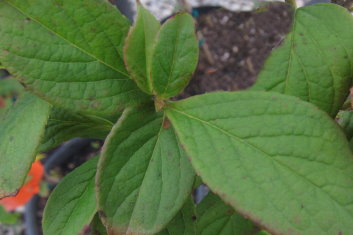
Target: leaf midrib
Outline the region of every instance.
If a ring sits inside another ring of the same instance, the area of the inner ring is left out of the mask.
[[[127,77],[127,78],[123,80],[128,80],[128,74],[105,62],[79,46],[70,41],[66,38],[60,34],[54,31],[44,24],[37,19],[30,15],[25,12],[17,6],[12,3],[8,0],[4,0],[8,5],[12,7],[18,11],[23,15],[29,18],[47,30],[52,33],[56,36],[60,38],[69,44],[82,52],[92,58],[104,65],[121,74]],[[119,79],[122,80],[124,79]]]
[[[128,226],[127,227],[127,233],[132,232],[131,230],[130,232],[132,219],[135,216],[136,206],[140,198],[141,189],[146,179],[146,175],[151,165],[151,163],[154,158],[155,152],[157,148],[158,144],[160,140],[160,135],[163,129],[163,125],[165,118],[165,114],[164,112],[162,119],[161,127],[160,128],[156,136],[157,138],[155,143],[153,149],[148,165],[144,173],[144,175],[141,183],[138,189],[138,194],[134,203],[133,209],[131,215]],[[159,213],[159,210],[158,213],[155,218],[157,218]],[[160,202],[162,200],[159,200],[159,204]],[[138,228],[138,229],[142,227],[143,226],[139,227]],[[160,118],[159,116],[158,118]]]
[[[353,213],[343,206],[327,192],[325,191],[313,182],[308,179],[304,176],[295,171],[288,166],[279,161],[274,158],[273,158],[265,152],[254,145],[227,131],[222,128],[219,127],[208,122],[186,113],[171,107],[169,109],[187,117],[193,119],[219,131],[230,137],[235,139],[243,143],[251,148],[256,150],[256,151],[260,152],[266,156],[272,161],[285,168],[291,172],[295,175],[299,176],[301,178],[310,185],[314,186],[317,189],[321,192],[322,192],[338,205],[341,210],[345,212],[350,216],[353,216]],[[177,126],[173,125],[176,130]]]

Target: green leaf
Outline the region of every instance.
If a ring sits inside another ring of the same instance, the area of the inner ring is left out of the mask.
[[[123,61],[123,43],[129,28],[129,22],[108,1],[98,0],[39,0],[33,1],[11,0],[2,0],[0,4],[0,60],[7,69],[38,95],[44,97],[47,101],[71,110],[102,115],[114,113],[129,105],[138,103],[146,97],[128,76]]]
[[[13,78],[8,78],[4,79],[0,79],[0,96],[4,96],[11,95],[20,94],[23,90],[23,88],[20,83]]]
[[[159,235],[193,235],[197,234],[206,235],[231,235],[254,234],[258,230],[251,221],[244,218],[235,212],[233,208],[227,205],[217,196],[211,193],[209,193],[202,201],[200,204],[195,205],[191,199],[187,201],[182,209]]]
[[[130,108],[126,110],[107,138],[99,165],[97,177],[97,186],[100,215],[110,234],[153,234],[162,230],[181,208],[192,189],[194,178],[194,173],[183,149],[179,147],[179,143],[168,120],[163,120],[163,115],[155,112],[153,107],[146,106],[142,108]]]
[[[256,83],[252,89],[274,91],[295,96],[314,104],[331,115],[335,116],[347,97],[353,76],[353,19],[347,10],[334,4],[316,4],[311,6],[300,8],[295,12],[293,27],[292,31],[287,37],[282,46],[275,50],[265,63],[263,70],[259,75]]]
[[[135,81],[140,89],[149,94],[152,94],[152,87],[150,75],[150,68],[153,50],[155,39],[160,28],[160,24],[158,20],[147,10],[140,4],[138,4],[137,9],[137,17],[135,25],[130,29],[129,35],[126,40],[124,51],[124,57],[127,68],[131,76]]]
[[[3,118],[4,120],[4,118],[9,110],[10,110],[12,105],[13,105],[12,98],[6,97],[4,97],[0,96],[0,123]]]
[[[39,152],[43,152],[51,149],[61,144],[66,141],[76,137],[88,138],[103,139],[107,136],[112,128],[113,124],[108,120],[92,115],[85,115],[80,113],[74,112],[56,107],[54,107],[51,111],[48,123],[46,127],[45,135],[39,148]]]
[[[197,229],[197,234],[206,235],[215,235],[213,234],[222,235],[243,235],[254,234],[258,230],[254,224],[237,213],[236,213],[232,207],[227,205],[217,196],[215,194],[209,193],[196,207]]]
[[[91,223],[91,230],[90,235],[108,235],[108,234],[104,225],[103,225],[98,213],[94,216],[94,217]]]
[[[161,28],[156,42],[151,65],[151,76],[153,89],[156,95],[162,98],[170,98],[180,93],[188,83],[197,65],[199,52],[198,47],[198,41],[195,32],[195,24],[192,16],[186,13],[180,13],[168,20]]]
[[[183,207],[173,219],[162,232],[158,233],[158,235],[195,235],[196,233],[195,222],[196,218],[195,213],[195,206],[191,198],[189,199],[188,199]]]
[[[95,178],[97,167],[98,157],[94,157],[82,165],[66,176],[64,178],[51,194],[45,208],[43,218],[43,231],[45,235],[57,235],[78,234],[84,226],[90,223],[96,213],[97,209],[95,194]]]
[[[24,182],[28,172],[35,157],[37,148],[40,143],[41,137],[43,135],[45,126],[48,119],[50,109],[50,105],[46,102],[38,98],[31,94],[27,93],[23,95],[6,115],[4,119],[0,120],[0,164],[1,168],[0,175],[0,198],[14,194],[21,186]]]
[[[219,92],[194,97],[168,105],[166,113],[174,127],[181,143],[190,157],[193,167],[207,185],[226,202],[234,207],[237,212],[269,231],[276,234],[349,234],[353,229],[353,158],[345,136],[334,121],[325,113],[314,106],[295,97],[269,92]]]
[[[12,213],[8,212],[0,205],[0,225],[12,225],[17,223],[21,215],[21,214],[16,213]]]

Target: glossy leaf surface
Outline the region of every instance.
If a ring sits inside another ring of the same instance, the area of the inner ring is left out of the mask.
[[[351,14],[345,9],[334,4],[314,4],[316,5],[300,8],[296,10],[291,33],[287,37],[282,46],[274,50],[272,54],[266,62],[253,89],[273,91],[295,96],[312,103],[316,105],[334,117],[347,97],[353,76],[353,19]]]
[[[37,148],[43,135],[45,126],[47,122],[50,110],[50,105],[46,102],[29,93],[25,93],[6,114],[0,122],[0,166],[2,167],[0,173],[0,198],[14,194],[21,187],[25,180],[28,172],[35,157]]]
[[[334,121],[316,107],[297,98],[270,92],[219,92],[194,97],[170,104],[166,113],[189,156],[195,169],[209,187],[240,213],[273,233],[328,234],[350,233],[353,229],[352,221],[353,217],[353,158],[345,136]]]
[[[173,129],[167,120],[163,121],[162,115],[155,112],[153,107],[146,106],[145,108],[128,109],[114,127],[111,133],[107,138],[99,165],[97,180],[98,197],[100,214],[110,234],[153,234],[162,230],[181,208],[191,191],[194,178],[194,173],[184,151],[180,147]]]
[[[36,1],[30,0],[5,0],[0,2],[0,60],[7,69],[38,95],[42,96],[49,102],[71,110],[106,115],[120,111],[127,105],[139,103],[145,96],[128,76],[124,66],[122,48],[129,26],[128,20],[120,14],[118,10],[105,0],[40,0]]]
[[[96,203],[94,186],[95,188],[95,178],[97,167],[98,157],[95,157],[77,168],[63,179],[51,194],[47,203],[46,206],[43,217],[43,231],[45,235],[57,235],[78,234],[82,230],[84,226],[90,223],[96,213],[97,208]]]

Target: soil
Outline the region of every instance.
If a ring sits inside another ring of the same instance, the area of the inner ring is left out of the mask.
[[[233,12],[219,8],[200,8],[197,13],[201,15],[197,19],[198,34],[201,39],[200,60],[196,71],[190,83],[183,93],[175,98],[179,99],[207,92],[223,90],[226,91],[232,91],[245,89],[251,86],[255,81],[257,76],[263,65],[265,60],[270,54],[273,48],[278,47],[290,30],[292,21],[292,13],[291,9],[287,4],[279,3],[272,3],[252,12]]]

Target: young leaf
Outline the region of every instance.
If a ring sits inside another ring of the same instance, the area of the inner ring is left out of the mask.
[[[41,136],[43,135],[45,126],[48,119],[50,109],[50,105],[46,102],[29,93],[26,93],[21,97],[13,107],[9,110],[4,119],[0,120],[0,166],[2,166],[0,173],[0,198],[14,194],[24,182],[27,174],[35,157],[37,148],[40,143]]]
[[[353,229],[352,221],[353,217],[353,157],[345,137],[334,121],[329,116],[312,105],[293,97],[271,92],[219,92],[194,97],[168,105],[166,113],[173,125],[181,143],[190,157],[195,170],[209,187],[241,214],[275,234],[342,234],[350,233]]]
[[[183,207],[173,219],[162,232],[158,233],[158,235],[194,235],[199,233],[196,233],[196,224],[195,222],[196,218],[195,211],[195,207],[194,203],[191,198],[189,199],[188,199]]]
[[[252,89],[274,91],[295,96],[314,104],[334,117],[344,102],[347,96],[353,75],[353,19],[347,10],[334,4],[316,4],[312,6],[300,8],[295,12],[294,21],[292,31],[287,37],[282,46],[275,50],[266,62],[263,71],[259,74],[258,80]]]
[[[123,109],[126,105],[138,103],[146,97],[129,78],[124,66],[122,49],[124,40],[127,34],[129,26],[128,20],[124,17],[108,1],[98,0],[41,0],[33,1],[11,0],[0,1],[0,59],[4,66],[30,89],[50,102],[71,110],[102,115],[110,114]]]
[[[53,148],[61,144],[66,141],[76,137],[90,138],[103,139],[107,136],[112,128],[113,124],[108,120],[92,115],[85,115],[80,113],[74,112],[56,107],[54,107],[51,111],[48,123],[46,127],[45,134],[41,144],[39,148],[39,152],[43,152]]]
[[[140,4],[138,4],[137,9],[137,17],[135,25],[131,28],[128,36],[126,40],[124,51],[124,55],[125,63],[129,72],[131,76],[135,81],[140,89],[149,94],[152,94],[152,87],[150,75],[151,59],[153,51],[153,48],[156,36],[160,28],[160,24],[158,20],[147,10]]]
[[[94,216],[97,209],[95,197],[95,178],[97,167],[98,157],[94,157],[82,165],[66,176],[54,190],[50,196],[44,211],[43,220],[43,231],[45,235],[55,235],[78,234],[84,226],[90,223]]]
[[[163,120],[163,116],[155,112],[153,107],[148,106],[144,108],[134,108],[126,110],[107,138],[99,165],[97,177],[97,184],[99,207],[100,214],[110,234],[153,234],[162,230],[181,208],[191,191],[194,178],[194,173],[184,151],[180,147],[173,129],[167,119]]]
[[[198,49],[198,41],[195,32],[195,24],[192,16],[186,13],[180,13],[170,19],[161,27],[155,47],[151,65],[151,76],[153,89],[156,95],[162,98],[169,98],[178,94],[183,90],[188,83],[197,65],[199,52]]]
[[[236,213],[232,207],[227,205],[217,196],[215,194],[209,193],[196,207],[197,229],[197,234],[208,235],[212,235],[216,234],[221,235],[233,235],[231,234],[241,235],[254,234],[258,230],[254,224],[237,213]]]

